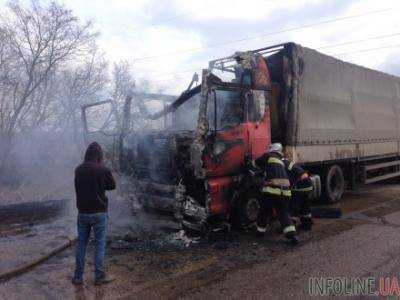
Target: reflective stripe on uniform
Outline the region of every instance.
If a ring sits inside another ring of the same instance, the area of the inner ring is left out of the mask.
[[[284,166],[284,162],[283,164],[282,160],[279,159],[274,157],[269,157],[267,161],[268,164],[271,163],[279,164]]]
[[[291,191],[289,190],[283,190],[279,188],[275,188],[271,187],[267,186],[269,187],[264,187],[262,190],[262,192],[276,195],[280,196],[282,195],[290,197],[291,195]]]
[[[291,160],[288,166],[288,170],[291,171],[293,167],[293,166],[296,164],[292,161]]]
[[[312,217],[311,213],[304,215],[300,215],[300,217],[307,218],[312,218]]]
[[[261,233],[265,233],[267,229],[265,228],[267,227],[261,227],[257,226],[257,231]]]
[[[284,234],[291,232],[296,232],[296,229],[294,225],[288,225],[290,226],[286,226],[283,231]]]
[[[313,189],[313,188],[311,185],[310,187],[300,188],[294,189],[294,191],[299,192],[305,192],[312,191]]]
[[[268,184],[269,182],[272,186],[281,187],[288,187],[289,189],[290,185],[291,187],[289,179],[283,178],[274,178],[270,180],[268,180],[266,185],[268,186],[270,184]]]

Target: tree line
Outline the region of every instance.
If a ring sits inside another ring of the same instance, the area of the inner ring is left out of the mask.
[[[131,65],[126,61],[110,64],[97,44],[99,33],[95,30],[92,21],[80,21],[70,9],[54,1],[46,4],[34,0],[25,5],[16,0],[9,2],[0,14],[0,174],[5,172],[15,150],[15,142],[18,136],[27,136],[34,131],[43,131],[72,138],[72,141],[78,148],[82,138],[81,105],[111,98],[116,102],[122,103],[126,96],[134,87],[134,81]]]

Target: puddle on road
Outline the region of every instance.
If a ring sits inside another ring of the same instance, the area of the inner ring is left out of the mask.
[[[60,200],[53,200],[37,202],[28,202],[3,206],[0,206],[0,237],[5,237],[23,234],[28,234],[34,226],[49,224],[61,216],[63,216],[67,209],[71,201],[67,199],[62,199]]]

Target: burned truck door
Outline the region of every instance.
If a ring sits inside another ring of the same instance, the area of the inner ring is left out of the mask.
[[[207,113],[209,132],[207,136],[205,161],[206,173],[206,177],[224,176],[233,175],[239,173],[243,165],[244,157],[247,150],[248,138],[244,123],[245,118],[244,99],[245,90],[235,87],[223,86],[216,86],[211,89],[211,94],[208,98]]]
[[[270,122],[270,111],[268,97],[269,99],[269,92],[265,90],[253,90],[246,94],[246,108],[247,126],[249,137],[249,150],[251,157],[253,160],[257,158],[263,154],[266,150],[271,141]]]
[[[109,100],[91,103],[83,106],[82,105],[81,112],[83,128],[84,140],[85,144],[89,143],[92,136],[102,135],[105,136],[112,136],[117,134],[118,130],[116,123],[118,123],[115,113],[115,108],[113,102]]]
[[[96,141],[102,144],[105,155],[108,159],[108,162],[111,163],[113,169],[118,170],[120,157],[119,153],[120,147],[121,126],[118,117],[114,103],[110,100],[109,100],[92,103],[82,106],[81,111],[83,130],[83,136],[84,144],[86,145],[92,141]]]

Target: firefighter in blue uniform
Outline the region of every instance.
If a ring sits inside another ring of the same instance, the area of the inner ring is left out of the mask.
[[[298,243],[297,233],[289,212],[289,202],[291,198],[291,187],[287,172],[283,161],[282,146],[279,142],[274,144],[271,144],[267,152],[255,161],[255,165],[261,169],[264,173],[264,183],[261,189],[260,198],[260,208],[257,220],[257,231],[261,234],[266,233],[267,219],[270,203],[274,207],[283,229],[283,234],[288,240],[294,244]]]
[[[299,215],[300,219],[300,228],[307,231],[311,230],[313,223],[309,203],[309,195],[313,188],[311,180],[308,172],[303,169],[300,165],[295,163],[292,159],[284,158],[283,161],[285,165],[289,178],[292,188],[292,200],[291,202],[292,206],[291,213],[294,214]]]

